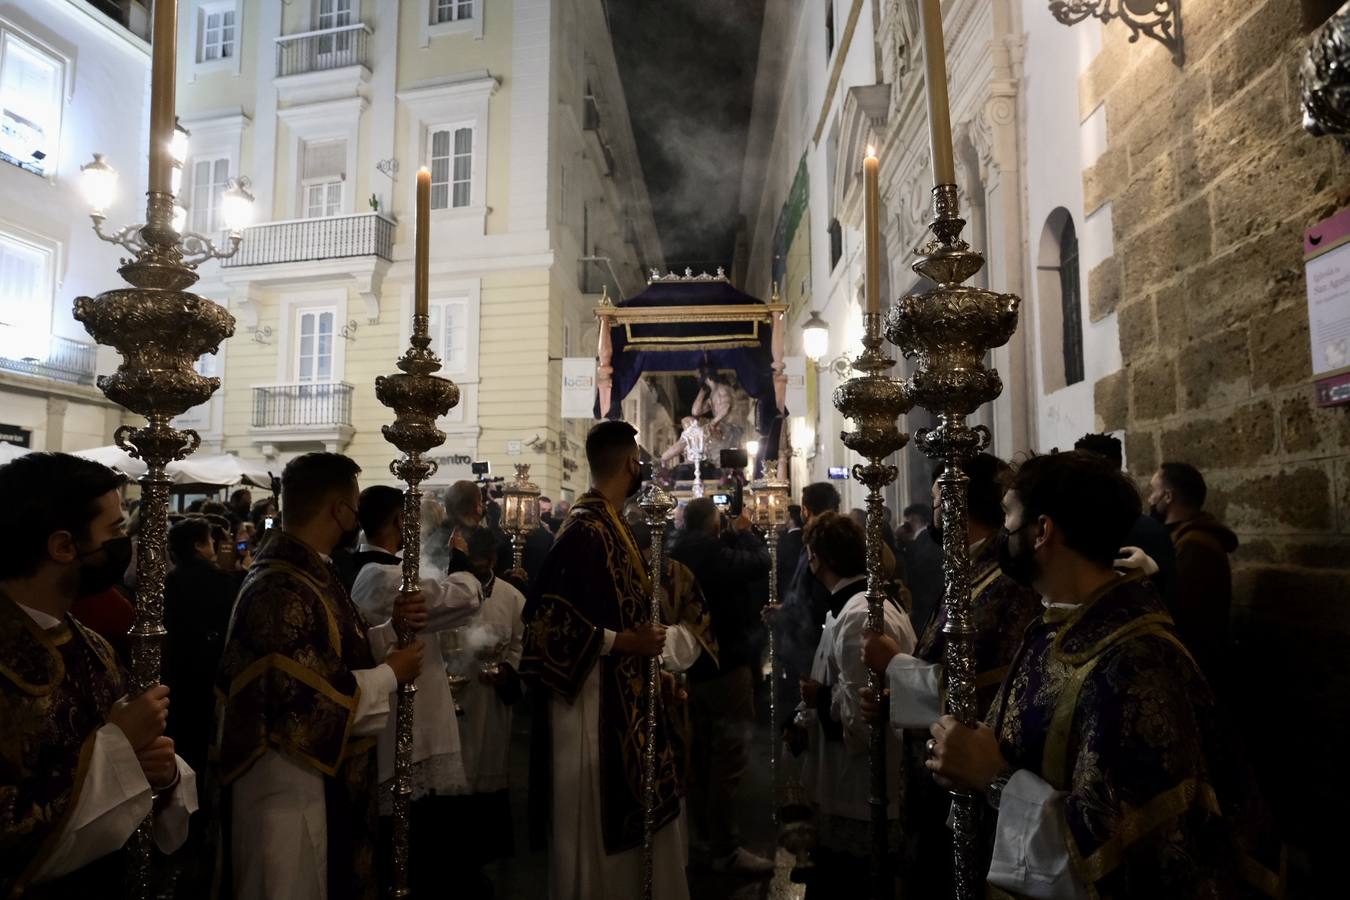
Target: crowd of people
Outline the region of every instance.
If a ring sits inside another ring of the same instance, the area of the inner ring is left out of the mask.
[[[661,572],[652,570],[653,535],[633,503],[644,473],[633,428],[603,421],[585,441],[592,487],[571,504],[540,498],[542,519],[516,567],[498,503],[480,483],[458,482],[420,507],[421,589],[402,591],[406,509],[400,488],[361,484],[360,468],[341,454],[309,453],[287,463],[276,498],[199,502],[170,522],[160,685],[131,691],[128,631],[134,622],[136,513],[124,509],[124,479],[112,469],[69,455],[35,452],[0,468],[0,491],[11,507],[0,523],[0,867],[0,897],[118,896],[136,826],[152,814],[158,865],[180,897],[376,898],[391,886],[396,702],[402,685],[414,686],[409,873],[414,896],[494,897],[489,862],[517,854],[510,794],[528,792],[531,845],[546,846],[551,900],[628,900],[638,894],[644,827],[645,672],[648,659],[662,660],[653,851],[657,900],[685,900],[690,866],[753,880],[774,874],[774,848],[749,846],[736,829],[764,692],[773,691],[786,720],[776,735],[811,813],[814,844],[791,871],[810,899],[869,896],[869,735],[886,730],[890,876],[906,898],[951,896],[951,789],[977,794],[980,868],[996,895],[1035,898],[1235,897],[1275,891],[1261,804],[1226,725],[1224,694],[1234,534],[1205,510],[1206,482],[1192,465],[1164,462],[1143,496],[1121,469],[1119,440],[1088,434],[1075,449],[1010,463],[982,453],[965,464],[969,517],[959,537],[943,521],[941,468],[929,496],[907,506],[883,541],[883,630],[868,631],[865,525],[829,482],[805,485],[782,535],[763,535],[745,514],[697,497],[682,505]],[[968,547],[976,727],[948,716],[945,674],[953,622],[943,587],[944,542]],[[529,784],[510,782],[512,720],[530,728]],[[778,603],[768,604],[769,538],[778,540]],[[666,587],[661,622],[647,621],[653,578]],[[777,681],[765,681],[766,634],[777,635]],[[867,689],[869,669],[887,686],[880,696]]]

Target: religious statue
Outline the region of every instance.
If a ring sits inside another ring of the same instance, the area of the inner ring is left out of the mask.
[[[742,449],[744,441],[744,426],[737,421],[736,411],[739,406],[734,388],[718,373],[704,369],[700,374],[701,383],[699,392],[692,403],[691,415],[695,417],[713,416],[703,426],[706,435],[705,446],[705,458],[718,459],[722,449]]]

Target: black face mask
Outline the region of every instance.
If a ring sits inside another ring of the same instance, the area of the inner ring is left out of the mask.
[[[632,477],[624,498],[632,498],[637,494],[641,487],[643,478],[642,466],[639,464],[638,471]]]
[[[82,559],[102,553],[102,559],[98,562],[82,562],[80,567],[77,597],[85,597],[100,593],[121,582],[132,557],[132,545],[130,536],[121,536],[104,542],[100,547],[81,555]]]
[[[1149,513],[1152,518],[1158,522],[1165,524],[1167,517],[1167,511],[1165,508],[1161,509],[1155,505],[1150,505],[1149,509]]]
[[[358,544],[360,532],[359,518],[354,525],[350,530],[344,528],[338,542],[336,549],[349,550],[354,549]],[[342,527],[341,521],[335,516],[335,521]],[[355,510],[353,514],[355,519]]]
[[[1015,532],[1001,532],[998,550],[998,558],[1000,567],[1004,575],[1024,586],[1031,587],[1039,572],[1035,559],[1034,548],[1029,543],[1024,545],[1022,541],[1018,540],[1019,546],[1015,552],[1012,546],[1013,536],[1021,534],[1022,528]]]

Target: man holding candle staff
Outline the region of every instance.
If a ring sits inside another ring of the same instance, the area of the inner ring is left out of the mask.
[[[621,513],[625,501],[637,493],[642,477],[635,429],[622,421],[604,421],[591,428],[585,443],[592,487],[575,502],[542,566],[522,615],[526,629],[520,675],[539,692],[543,708],[536,712],[534,727],[548,729],[533,742],[545,752],[531,761],[531,792],[548,806],[550,900],[630,900],[639,895],[644,818],[641,735],[645,725],[642,695],[646,660],[663,653],[667,628],[646,622],[650,582],[642,554]],[[656,730],[657,775],[653,843],[655,900],[685,900],[689,896],[685,874],[686,846],[681,813],[681,753],[667,706]]]
[[[868,666],[886,673],[890,687],[890,719],[898,727],[929,730],[926,766],[942,786],[973,790],[990,808],[985,837],[992,845],[992,861],[980,877],[1013,896],[1037,898],[1248,897],[1243,881],[1264,870],[1238,848],[1252,793],[1220,730],[1212,692],[1180,640],[1156,590],[1136,574],[1123,574],[1114,568],[1116,553],[1141,509],[1137,490],[1121,473],[1088,454],[1073,452],[1030,458],[1019,467],[1004,498],[1006,539],[998,551],[1003,574],[1042,595],[1044,611],[1031,623],[983,722],[970,729],[949,715],[937,716],[937,682],[926,691],[906,674],[905,657],[893,654],[884,640],[870,635],[863,653]],[[926,693],[929,712],[919,712]]]
[[[357,465],[344,455],[314,452],[289,461],[282,475],[282,523],[256,557],[232,612],[218,683],[217,759],[222,787],[222,839],[226,846],[222,894],[239,900],[357,898],[373,900],[381,894],[375,872],[377,774],[375,744],[390,714],[396,685],[414,680],[421,670],[423,649],[420,639],[377,660],[372,648],[394,646],[394,630],[420,631],[428,621],[421,594],[399,598],[393,619],[368,630],[331,561],[335,549],[353,544],[359,532]]]

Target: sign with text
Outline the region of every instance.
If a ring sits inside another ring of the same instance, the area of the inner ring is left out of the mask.
[[[0,424],[0,442],[8,443],[27,448],[31,446],[31,430],[16,425],[6,424]]]
[[[596,397],[596,361],[592,356],[579,358],[564,358],[562,374],[562,417],[593,420]]]
[[[1306,230],[1304,247],[1309,325],[1313,375],[1318,382],[1317,401],[1322,405],[1338,405],[1350,401],[1344,388],[1345,376],[1350,373],[1350,207]]]
[[[785,402],[789,415],[806,416],[808,403],[807,398],[806,369],[807,361],[805,356],[789,356],[784,358],[784,373],[787,379]]]

